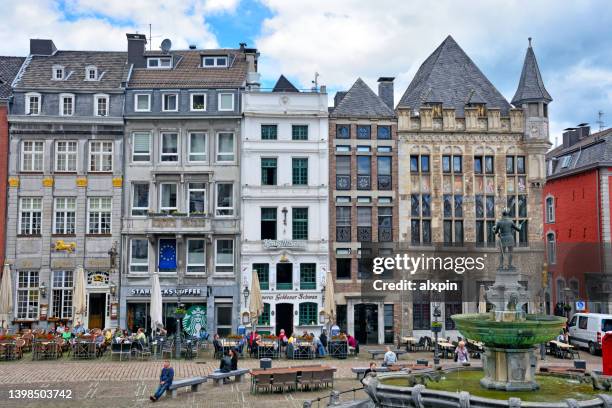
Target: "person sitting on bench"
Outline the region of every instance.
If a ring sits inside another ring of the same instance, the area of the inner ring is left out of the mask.
[[[168,389],[172,383],[174,374],[174,371],[172,367],[170,367],[170,361],[166,360],[163,365],[160,376],[160,383],[154,396],[150,396],[150,400],[155,403]]]
[[[372,361],[371,361],[369,365],[369,368],[365,370],[363,378],[361,380],[362,384],[363,382],[363,381],[367,376],[371,374],[375,374],[376,372],[377,367],[376,362]]]
[[[388,345],[385,349],[386,351],[384,355],[383,366],[387,366],[395,364],[397,362],[397,358],[396,354],[392,351],[391,350],[389,346]]]

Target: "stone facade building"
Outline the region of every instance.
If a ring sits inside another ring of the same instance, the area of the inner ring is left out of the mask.
[[[545,154],[550,146],[548,135],[548,103],[552,100],[546,91],[530,43],[517,92],[510,105],[453,39],[450,35],[422,64],[397,106],[399,145],[399,242],[411,254],[430,256],[485,256],[485,268],[450,276],[460,289],[442,297],[423,291],[408,292],[401,302],[401,316],[400,335],[430,335],[431,323],[437,319],[434,315],[435,306],[439,306],[442,336],[457,337],[451,314],[477,311],[480,287],[492,284],[498,263],[497,250],[492,230],[495,220],[501,217],[503,209],[508,208],[512,219],[523,228],[516,235],[517,246],[514,251],[514,264],[520,270],[522,282],[531,293],[530,311],[540,306],[542,269],[544,261],[542,238],[542,191],[545,180]],[[412,280],[437,280],[443,277],[431,270],[417,273]]]
[[[58,51],[51,40],[30,40],[30,52],[14,82],[14,97],[10,113],[10,144],[6,260],[10,264],[14,285],[14,323],[22,327],[51,327],[59,321],[72,321],[73,273],[78,266],[86,269],[87,311],[84,325],[88,327],[111,327],[117,325],[116,290],[119,282],[118,263],[112,264],[109,251],[114,252],[120,240],[123,140],[123,110],[124,84],[127,73],[125,52]]]
[[[125,166],[122,247],[121,326],[133,330],[139,327],[149,329],[149,294],[153,272],[159,272],[164,302],[163,311],[164,324],[169,332],[175,332],[174,310],[180,302],[187,308],[195,307],[207,314],[207,330],[225,335],[236,330],[239,315],[240,239],[240,176],[241,94],[247,87],[258,84],[257,51],[241,45],[240,49],[202,49],[146,51],[146,37],[140,34],[128,34],[128,62],[130,69],[124,114],[126,123],[124,148]]]
[[[251,288],[252,272],[257,271],[265,309],[257,324],[257,331],[278,334],[282,328],[288,335],[293,332],[301,334],[304,330],[318,334],[322,326],[319,316],[323,309],[323,291],[328,267],[328,149],[327,145],[328,123],[328,102],[325,90],[300,92],[282,75],[272,92],[250,91],[243,94],[243,120],[241,150],[241,187],[242,225],[241,264],[243,287]],[[243,313],[249,310],[249,298],[245,297],[242,309]]]
[[[334,106],[330,111],[329,128],[329,140],[330,162],[329,169],[330,203],[329,207],[330,267],[335,280],[335,290],[337,322],[342,329],[355,336],[360,343],[393,343],[398,321],[398,307],[383,294],[365,295],[362,291],[362,281],[372,278],[372,270],[361,248],[375,244],[390,244],[399,239],[398,220],[398,204],[397,121],[393,106],[393,78],[384,77],[379,79],[378,95],[371,90],[362,79],[358,79],[347,92],[338,92],[335,97]]]

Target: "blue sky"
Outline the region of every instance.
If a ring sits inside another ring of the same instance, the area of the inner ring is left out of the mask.
[[[94,0],[33,0],[27,1],[0,0],[3,22],[0,26],[0,55],[27,55],[29,38],[52,38],[59,49],[126,49],[125,32],[148,32],[149,23],[153,28],[153,47],[157,47],[163,38],[171,38],[174,48],[185,48],[190,44],[206,47],[237,47],[241,41],[259,49],[261,54],[259,68],[266,86],[271,86],[282,72],[302,88],[310,87],[315,71],[320,73],[320,82],[327,85],[331,95],[337,90],[346,89],[360,76],[374,89],[378,76],[395,76],[395,98],[397,102],[422,62],[450,33],[506,98],[511,99],[516,88],[527,44],[527,37],[531,37],[547,89],[554,99],[550,107],[552,142],[559,138],[563,128],[587,121],[597,129],[597,111],[603,110],[605,123],[612,127],[612,5],[606,0],[583,0],[579,2],[538,1],[440,0],[434,2],[422,0],[176,0],[168,2],[148,0],[108,0],[101,2]]]

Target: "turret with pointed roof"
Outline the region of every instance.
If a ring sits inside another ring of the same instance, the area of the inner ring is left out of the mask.
[[[539,68],[531,43],[531,36],[529,39],[529,45],[526,53],[524,62],[518,87],[516,92],[512,100],[512,104],[517,107],[520,107],[523,103],[538,102],[550,103],[553,99],[545,88]]]
[[[329,115],[335,117],[353,117],[372,118],[376,117],[387,118],[393,118],[396,116],[394,111],[359,77],[356,81],[338,102]]]

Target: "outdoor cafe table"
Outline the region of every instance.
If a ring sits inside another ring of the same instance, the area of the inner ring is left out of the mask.
[[[257,354],[258,358],[278,358],[280,355],[280,348],[276,341],[260,341],[257,346]]]
[[[60,345],[54,340],[35,340],[32,345],[32,360],[38,360],[57,359],[60,354]]]
[[[224,355],[228,352],[227,351],[233,348],[238,349],[240,343],[240,339],[231,339],[224,338],[220,339],[222,347],[222,351]]]
[[[406,345],[407,351],[413,349],[414,345],[418,343],[418,341],[416,338],[412,337],[402,337],[400,346],[402,345]]]
[[[7,361],[11,360],[15,360],[17,356],[16,342],[14,341],[1,341],[0,344],[0,360],[4,360]]]
[[[96,344],[93,339],[91,340],[76,340],[73,346],[73,359],[92,359],[96,358]]]
[[[346,340],[331,340],[328,344],[328,348],[329,354],[333,357],[341,359],[346,359],[348,352],[348,344]]]
[[[315,359],[315,354],[313,350],[313,343],[308,341],[299,340],[294,343],[294,347],[293,358],[296,359]]]
[[[455,346],[451,343],[444,341],[438,341],[438,345],[440,348],[444,356],[444,358],[450,358],[453,352],[453,350]]]

